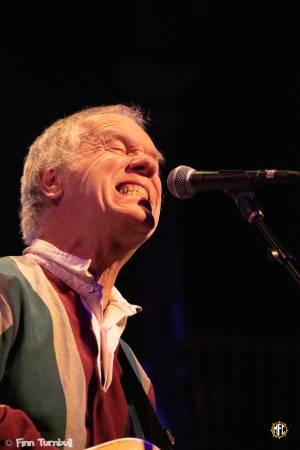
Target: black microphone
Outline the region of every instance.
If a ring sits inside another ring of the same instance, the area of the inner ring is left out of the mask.
[[[253,189],[265,184],[276,183],[287,183],[293,181],[300,180],[300,172],[288,170],[254,170],[250,171],[244,170],[199,171],[190,167],[181,165],[171,171],[168,176],[167,181],[168,190],[174,196],[181,199],[191,198],[195,193],[220,190],[233,193],[253,190]]]

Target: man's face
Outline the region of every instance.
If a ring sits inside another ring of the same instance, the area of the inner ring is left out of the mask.
[[[161,204],[161,183],[159,175],[159,162],[162,158],[147,133],[130,118],[119,114],[107,113],[99,119],[83,128],[80,138],[81,143],[77,151],[88,154],[69,175],[65,181],[65,200],[73,210],[73,216],[80,227],[82,227],[97,240],[117,241],[119,245],[138,246],[153,233],[158,223]]]

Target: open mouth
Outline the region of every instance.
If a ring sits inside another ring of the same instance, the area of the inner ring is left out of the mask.
[[[133,197],[139,199],[138,203],[139,205],[144,207],[150,211],[151,213],[152,209],[149,199],[148,193],[146,189],[139,185],[133,184],[122,183],[116,186],[116,190],[121,194],[125,196]]]

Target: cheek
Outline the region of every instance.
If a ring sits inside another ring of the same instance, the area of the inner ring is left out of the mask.
[[[99,169],[93,172],[90,176],[86,178],[81,180],[81,190],[83,194],[92,199],[96,198],[99,200],[109,199],[113,196],[114,197],[117,192],[114,188],[114,184],[113,183],[111,174],[112,170],[108,170],[108,168],[104,167],[99,167]]]
[[[157,209],[160,211],[162,199],[162,184],[160,178],[157,184],[157,187],[156,187],[158,195],[157,204]]]
[[[155,217],[156,224],[158,223],[160,215],[161,209],[161,205],[160,203],[157,207],[157,208],[154,215]]]

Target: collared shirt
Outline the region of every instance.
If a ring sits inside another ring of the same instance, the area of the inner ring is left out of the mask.
[[[103,287],[98,283],[89,271],[91,260],[86,260],[62,251],[53,245],[41,239],[35,239],[32,244],[23,251],[23,254],[31,254],[39,264],[57,278],[63,282],[80,295],[80,299],[90,316],[93,331],[98,345],[97,363],[102,389],[106,392],[111,384],[112,378],[114,355],[116,349],[121,335],[125,328],[128,317],[133,315],[142,310],[141,306],[129,304],[122,296],[115,286],[113,287],[110,299],[107,306],[104,311],[101,303]]]

